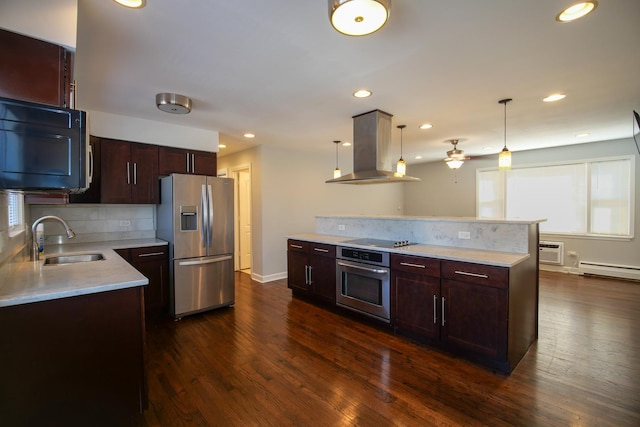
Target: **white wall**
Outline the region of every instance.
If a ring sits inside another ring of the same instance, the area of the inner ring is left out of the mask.
[[[455,174],[441,161],[410,166],[410,175],[422,178],[422,183],[404,184],[404,207],[406,215],[475,216],[476,191],[475,186],[476,169],[497,166],[497,155],[474,158],[466,162]],[[625,155],[636,155],[635,188],[635,218],[634,227],[635,233],[640,233],[640,213],[638,207],[640,200],[640,175],[638,168],[640,157],[632,138],[625,139],[518,152],[513,153],[513,165],[534,164],[567,160],[578,160]],[[638,238],[626,240],[599,239],[541,234],[540,239],[565,242],[565,266],[569,269],[576,267],[579,260],[635,266],[640,266],[640,242]],[[569,251],[577,252],[577,257],[566,256]]]
[[[267,147],[263,146],[227,156],[219,157],[218,162],[219,169],[230,168],[251,163],[252,171],[252,204],[253,246],[252,251],[253,261],[252,274],[256,280],[267,281],[286,276],[286,236],[293,234],[315,232],[315,216],[325,214],[351,214],[392,215],[402,214],[402,184],[362,185],[326,184],[325,181],[332,178],[332,172],[335,165],[335,158],[333,154],[322,155],[276,147]]]
[[[119,115],[98,111],[88,111],[88,125],[90,134],[95,136],[136,142],[214,152],[218,152],[219,132],[215,131],[183,126],[162,122]],[[80,101],[76,107],[83,109]]]
[[[78,0],[1,0],[0,5],[0,27],[18,33],[66,47],[71,50],[75,50],[77,37],[77,20]]]

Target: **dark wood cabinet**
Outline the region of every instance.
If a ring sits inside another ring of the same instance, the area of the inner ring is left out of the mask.
[[[159,204],[158,146],[154,145],[91,136],[90,141],[93,154],[93,178],[89,188],[85,193],[70,196],[70,202],[75,203],[145,204]]]
[[[436,259],[403,255],[391,254],[390,258],[392,273],[391,303],[392,309],[392,322],[395,329],[399,332],[405,332],[419,339],[434,341],[440,339],[440,320],[438,307],[440,303],[440,261]]]
[[[144,144],[112,139],[101,138],[101,203],[110,203],[155,204],[159,202],[158,165],[158,147],[150,144]]]
[[[504,361],[506,356],[508,333],[508,296],[509,272],[508,268],[452,261],[442,261],[442,309],[443,323],[442,340],[447,346],[466,351],[482,357]]]
[[[295,295],[309,297],[335,306],[336,288],[336,268],[335,264],[336,250],[335,246],[325,244],[294,240],[289,240],[287,256],[288,264],[288,286]]]
[[[70,87],[73,80],[73,53],[60,46],[26,36],[0,29],[0,96],[10,98],[64,107],[68,107],[70,103]]]
[[[159,246],[139,247],[135,248],[117,249],[116,252],[126,260],[149,280],[148,285],[144,287],[145,314],[148,316],[160,316],[168,313],[169,290],[169,272],[168,249],[168,245],[157,245]]]
[[[141,286],[123,289],[0,308],[0,333],[4,347],[0,354],[2,377],[0,384],[0,411],[3,425],[11,426],[52,425],[95,425],[97,419],[101,425],[131,425],[134,416],[147,407],[147,390],[144,369],[144,351],[145,323],[142,309],[143,297]]]
[[[213,152],[208,152],[202,151],[160,146],[158,155],[159,161],[159,176],[165,176],[174,173],[191,174],[213,176],[217,176],[217,154]]]

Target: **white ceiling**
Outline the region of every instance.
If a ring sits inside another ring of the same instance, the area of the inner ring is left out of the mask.
[[[469,156],[496,154],[502,147],[504,139],[504,107],[497,101],[508,96],[514,100],[507,107],[507,146],[513,151],[631,137],[633,133],[632,109],[640,112],[640,0],[601,0],[595,12],[579,21],[562,25],[554,20],[558,12],[571,4],[573,0],[394,0],[388,25],[370,36],[348,37],[336,32],[329,23],[327,0],[252,0],[148,0],[145,8],[132,11],[107,0],[80,0],[75,71],[79,86],[78,107],[219,131],[228,148],[221,151],[222,155],[250,146],[242,136],[247,130],[258,135],[251,143],[333,153],[333,140],[352,140],[352,116],[378,108],[393,115],[393,125],[407,124],[403,134],[403,155],[410,165],[416,155],[423,155],[422,162],[442,159],[451,147],[446,139],[461,139],[459,146]],[[188,115],[171,115],[155,108],[155,93],[172,91],[192,98],[194,110]],[[557,103],[542,103],[542,98],[558,91],[568,96]],[[351,94],[362,87],[374,92],[369,99],[356,99]],[[417,129],[424,121],[434,124],[431,130]],[[393,137],[399,154],[399,131],[394,128]],[[589,137],[575,138],[580,133],[589,133]]]

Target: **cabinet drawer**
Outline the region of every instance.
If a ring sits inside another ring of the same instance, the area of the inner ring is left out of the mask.
[[[131,262],[135,263],[138,262],[150,261],[159,260],[163,260],[168,258],[168,246],[164,245],[158,246],[144,247],[132,248],[130,250]]]
[[[333,245],[324,244],[316,243],[311,243],[309,246],[309,252],[314,255],[324,256],[334,258],[336,257],[336,247]]]
[[[436,277],[440,276],[440,260],[425,257],[391,254],[391,266],[392,270],[398,270],[418,274]]]
[[[483,285],[500,288],[505,288],[508,286],[509,274],[509,269],[504,267],[490,266],[479,264],[451,261],[442,261],[441,265],[443,278]]]
[[[310,242],[294,240],[288,240],[288,249],[289,251],[300,252],[308,252],[309,248],[311,244]]]

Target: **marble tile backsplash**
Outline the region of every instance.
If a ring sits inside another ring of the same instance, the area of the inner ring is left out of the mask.
[[[387,240],[408,240],[415,243],[472,249],[499,251],[518,253],[528,253],[528,232],[531,224],[523,223],[477,220],[470,218],[461,219],[405,217],[398,217],[316,216],[316,233],[323,234],[361,238],[375,238]],[[469,235],[468,239],[459,239],[459,232],[465,232]]]
[[[45,215],[55,215],[66,221],[76,234],[76,237],[72,240],[67,239],[64,228],[60,223],[53,221],[44,221],[45,244],[72,243],[79,243],[146,238],[154,238],[156,229],[155,205],[99,205],[69,204],[71,205],[31,205],[29,223]]]

